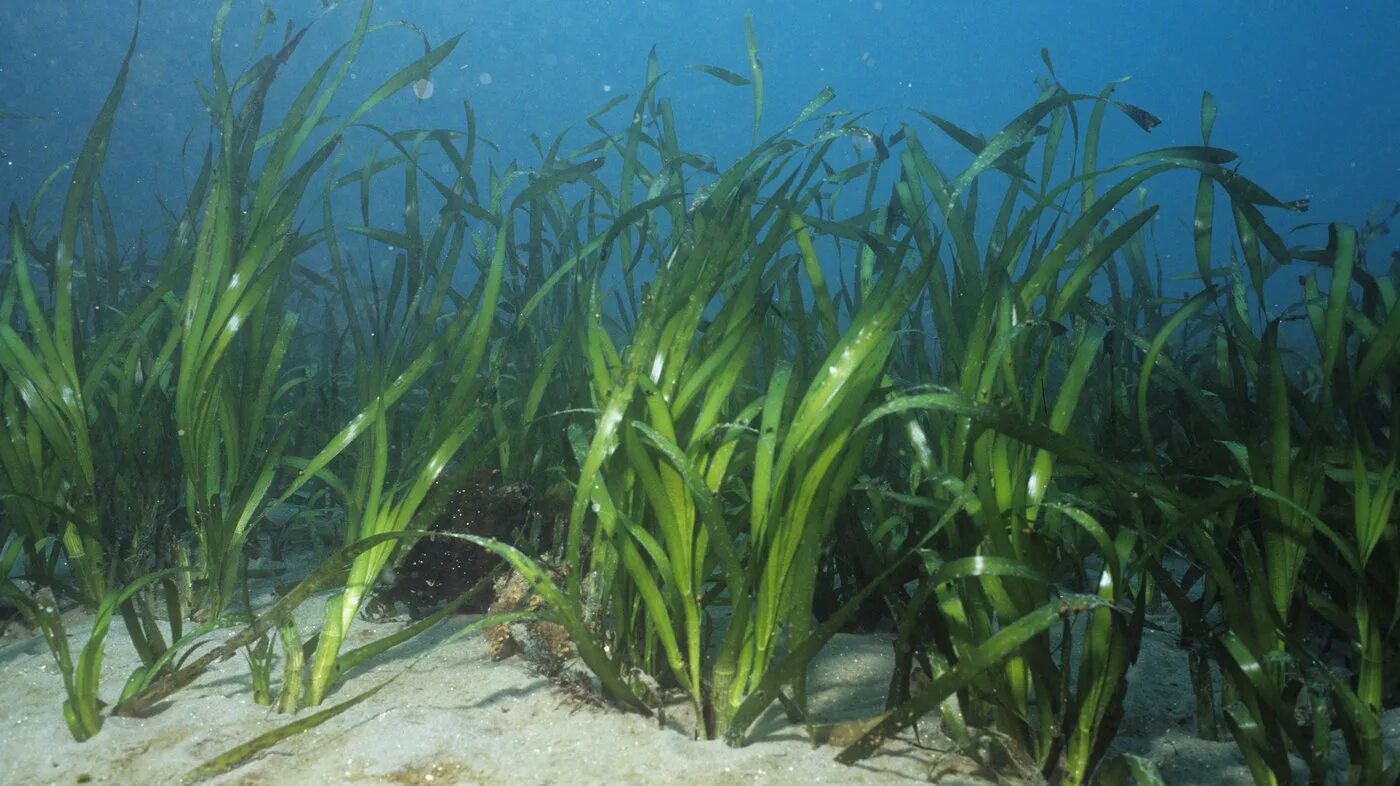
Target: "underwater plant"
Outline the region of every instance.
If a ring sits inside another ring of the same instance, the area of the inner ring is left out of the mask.
[[[911,185],[899,193],[907,217],[938,216],[953,248],[947,271],[930,285],[931,316],[944,354],[937,368],[952,379],[935,377],[923,383],[948,389],[896,398],[881,408],[880,416],[902,415],[919,463],[913,484],[922,484],[951,519],[926,548],[926,576],[904,608],[900,635],[933,682],[840,755],[848,763],[871,753],[875,741],[939,707],[946,730],[970,749],[969,729],[991,722],[1011,746],[1010,754],[1063,783],[1083,783],[1095,771],[1117,728],[1129,665],[1135,660],[1144,625],[1145,595],[1151,592],[1142,552],[1143,511],[1135,498],[1147,491],[1164,504],[1181,504],[1159,484],[1102,473],[1096,457],[1081,466],[1097,475],[1094,493],[1114,513],[1109,519],[1087,506],[1079,483],[1064,490],[1055,480],[1057,465],[1094,455],[1086,448],[1067,453],[1064,443],[1112,326],[1080,311],[1093,281],[1157,214],[1157,206],[1143,206],[1117,223],[1108,216],[1152,178],[1178,170],[1200,171],[1248,209],[1284,204],[1221,166],[1235,156],[1217,148],[1168,148],[1134,156],[1117,165],[1099,166],[1097,145],[1106,108],[1115,106],[1147,130],[1142,111],[1112,101],[1112,84],[1097,96],[1074,95],[1052,80],[1038,102],[985,142],[935,116],[925,117],[975,155],[969,167],[955,177],[945,176],[927,155],[911,128],[905,132],[905,173]],[[1054,623],[1056,606],[1064,623],[1058,640],[1039,632],[974,681],[967,666],[999,632],[1038,618],[1040,631]],[[1009,180],[984,251],[972,230],[975,186],[993,172]],[[1077,125],[1075,101],[1093,104],[1080,151],[1071,151],[1068,177],[1053,180],[1067,124]],[[1038,183],[1026,174],[1039,122],[1048,117]],[[1064,600],[1062,586],[1095,588],[1095,602]],[[1058,215],[1050,230],[1034,238],[1034,229],[1052,209]],[[1177,313],[1181,319],[1202,301],[1198,296]],[[1085,621],[1075,622],[1065,611],[1087,613]],[[1100,184],[1118,179],[1100,194]]]
[[[40,576],[51,575],[51,561],[39,553],[51,533],[57,533],[68,564],[78,582],[81,600],[94,606],[105,593],[108,580],[98,509],[93,502],[98,478],[85,400],[105,378],[113,345],[124,331],[111,331],[93,354],[84,353],[80,369],[75,339],[74,268],[80,226],[92,202],[139,31],[139,24],[133,33],[118,72],[77,159],[62,211],[57,236],[39,264],[49,277],[52,304],[43,301],[28,262],[31,249],[18,207],[11,204],[8,215],[8,249],[12,257],[0,306],[0,371],[4,371],[5,448],[0,450],[0,464],[5,472],[6,521],[20,521],[22,543],[29,552],[27,561]]]
[[[204,573],[209,583],[207,606],[215,615],[231,600],[240,556],[284,453],[267,424],[274,399],[289,389],[278,385],[278,373],[296,325],[296,312],[285,308],[292,262],[312,246],[290,229],[315,174],[332,155],[342,135],[375,106],[415,80],[450,53],[456,40],[435,48],[388,79],[336,124],[335,130],[313,142],[312,137],[346,77],[369,30],[370,3],[364,3],[349,41],[324,60],[294,99],[280,125],[269,134],[260,134],[264,101],[280,64],[291,56],[305,31],[289,32],[280,50],[254,64],[242,81],[250,86],[241,108],[234,108],[233,94],[221,64],[222,23],[233,6],[226,2],[219,11],[211,39],[214,84],[210,107],[218,140],[187,293],[183,302],[183,332],[176,390],[176,417],[187,476],[187,496],[193,528],[199,536]],[[267,145],[268,152],[255,175],[251,170],[255,145]],[[260,368],[257,375],[234,374],[233,368]],[[284,314],[270,330],[268,314]]]
[[[369,35],[411,23],[373,24],[365,1],[348,40],[319,62],[277,120],[267,118],[269,91],[307,32],[292,26],[275,42],[270,11],[260,18],[250,67],[227,74],[221,40],[233,3],[224,2],[211,33],[210,142],[184,204],[162,210],[165,247],[124,251],[98,180],[135,37],[74,168],[56,231],[31,207],[9,209],[0,311],[0,590],[47,640],[64,684],[68,729],[80,740],[100,731],[99,671],[112,618],[119,612],[142,660],[112,711],[147,714],[222,659],[245,653],[254,701],[297,716],[190,774],[208,776],[359,704],[393,680],[327,702],[360,664],[408,641],[488,591],[483,581],[388,635],[351,649],[348,634],[384,576],[424,537],[489,550],[536,591],[530,608],[471,622],[461,636],[510,618],[559,624],[603,690],[626,709],[653,714],[683,695],[697,736],[743,745],[773,704],[852,764],[934,715],[957,749],[994,772],[1006,767],[1060,784],[1154,782],[1153,764],[1115,749],[1144,632],[1171,613],[1193,681],[1198,735],[1228,730],[1257,784],[1291,784],[1295,756],[1315,783],[1328,777],[1339,729],[1353,784],[1394,783],[1380,720],[1396,699],[1400,468],[1400,311],[1395,278],[1367,268],[1367,249],[1400,207],[1355,226],[1328,223],[1325,246],[1289,247],[1265,214],[1302,210],[1241,174],[1235,153],[1213,145],[1214,99],[1202,99],[1201,140],[1102,162],[1100,143],[1115,113],[1150,131],[1158,119],[1116,98],[1117,84],[1083,95],[1060,85],[1049,59],[1036,101],[987,139],[927,111],[887,134],[869,129],[823,89],[785,126],[763,137],[765,84],[752,23],[747,26],[748,75],[706,64],[688,69],[753,93],[749,150],[727,165],[687,149],[654,52],[638,95],[617,97],[554,140],[532,139],[538,162],[492,167],[469,104],[462,129],[389,129],[364,122],[391,95],[416,91],[459,42],[453,37],[392,74],[341,115],[330,114]],[[893,631],[894,658],[883,712],[834,724],[808,707],[808,665],[857,616]],[[571,503],[561,532],[426,531],[439,501],[482,467]],[[1151,181],[1184,174],[1196,184],[1190,232],[1197,274],[1179,297],[1164,292]],[[250,589],[249,555],[307,534],[312,506],[339,546],[265,606]],[[1290,261],[1313,264],[1291,308],[1266,310],[1264,285]],[[71,599],[95,612],[90,636],[75,659],[58,610]],[[928,128],[967,155],[955,174],[922,137]],[[319,629],[303,632],[296,608],[324,599]]]

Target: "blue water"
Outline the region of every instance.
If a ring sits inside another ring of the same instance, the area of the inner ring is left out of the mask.
[[[1383,0],[1356,3],[1199,0],[1151,3],[1115,0],[947,2],[930,0],[632,1],[534,0],[380,0],[374,10],[376,20],[407,19],[421,28],[435,45],[460,32],[462,43],[434,74],[435,96],[422,103],[406,93],[382,105],[370,119],[388,128],[462,126],[462,101],[474,107],[482,136],[502,146],[497,161],[535,162],[528,134],[549,140],[612,96],[640,88],[648,50],[655,46],[664,68],[676,70],[661,89],[675,104],[685,148],[729,161],[750,143],[751,93],[682,67],[705,62],[748,74],[742,19],[751,11],[768,80],[764,131],[781,129],[822,86],[835,87],[839,108],[873,112],[864,125],[889,134],[908,121],[930,142],[941,136],[907,109],[926,109],[988,136],[1035,99],[1043,46],[1052,54],[1058,79],[1072,90],[1094,93],[1109,81],[1129,77],[1116,97],[1148,109],[1165,121],[1149,137],[1118,116],[1109,125],[1102,161],[1155,147],[1198,142],[1201,92],[1212,91],[1221,109],[1213,142],[1242,154],[1242,171],[1285,200],[1308,196],[1314,206],[1309,216],[1275,216],[1283,230],[1301,221],[1360,221],[1382,199],[1400,197],[1400,3]],[[74,156],[111,82],[135,20],[135,3],[124,0],[0,1],[0,111],[46,118],[0,124],[0,202],[27,201],[44,176]],[[124,224],[137,227],[155,224],[154,196],[175,200],[206,139],[195,81],[208,79],[209,30],[217,0],[149,0],[143,9],[140,41],[103,182]],[[360,5],[353,0],[324,11],[321,0],[269,2],[279,23],[315,24],[282,78],[283,98],[350,30]],[[346,97],[359,96],[423,51],[420,38],[400,27],[370,37]],[[1153,189],[1165,210],[1157,241],[1168,264],[1191,265],[1183,219],[1189,212],[1190,178]],[[249,62],[251,34],[263,6],[239,0],[231,20],[224,53],[233,71]],[[1287,237],[1290,242],[1322,242],[1317,230]],[[948,145],[946,169],[956,170],[961,159]],[[594,137],[586,128],[569,138],[580,146]],[[193,128],[189,151],[182,165],[182,145]]]

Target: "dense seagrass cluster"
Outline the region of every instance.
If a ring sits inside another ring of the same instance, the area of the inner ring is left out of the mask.
[[[765,79],[751,26],[747,76],[710,64],[691,69],[753,93],[751,150],[730,164],[687,151],[654,54],[638,94],[617,97],[553,142],[534,138],[538,161],[492,165],[468,103],[460,129],[386,129],[369,118],[377,104],[424,81],[458,41],[442,43],[353,101],[340,94],[366,40],[418,30],[408,23],[374,26],[365,1],[351,39],[322,60],[277,117],[266,96],[306,32],[264,16],[253,48],[266,53],[236,77],[223,69],[224,3],[215,22],[205,100],[208,142],[187,196],[138,239],[114,224],[100,176],[136,37],[71,173],[57,172],[26,207],[10,206],[0,287],[0,594],[47,638],[63,679],[67,725],[80,741],[102,727],[98,679],[111,620],[119,614],[142,660],[109,711],[149,713],[219,659],[246,653],[255,700],[302,716],[191,773],[211,775],[359,703],[387,682],[312,712],[350,670],[465,607],[487,608],[490,575],[390,636],[346,652],[341,645],[387,569],[403,562],[445,504],[485,471],[540,498],[570,498],[557,522],[522,519],[514,532],[436,529],[457,548],[495,553],[533,600],[466,626],[464,634],[523,619],[556,625],[617,706],[649,715],[668,691],[689,700],[699,736],[741,744],[773,704],[817,732],[806,702],[806,666],[835,633],[859,621],[896,632],[887,705],[838,756],[850,764],[929,715],[970,756],[985,752],[986,731],[1015,765],[1063,784],[1157,782],[1151,762],[1110,752],[1151,608],[1170,610],[1195,689],[1197,734],[1233,737],[1258,784],[1293,783],[1295,758],[1315,783],[1327,776],[1339,728],[1354,785],[1395,783],[1400,764],[1385,761],[1380,715],[1400,698],[1400,552],[1400,322],[1396,276],[1366,254],[1397,210],[1383,208],[1360,225],[1328,224],[1312,246],[1289,246],[1268,218],[1299,210],[1241,174],[1235,154],[1210,144],[1216,107],[1204,97],[1199,140],[1105,163],[1098,152],[1109,116],[1151,129],[1158,119],[1113,95],[1072,93],[1048,70],[1033,105],[986,139],[928,112],[883,133],[832,107],[829,89],[774,132],[763,116]],[[1149,182],[1167,175],[1196,182],[1195,201],[1166,211],[1190,217],[1196,268],[1183,297],[1164,289]],[[301,541],[328,522],[343,543],[268,607],[247,592],[249,551]],[[81,653],[69,652],[60,607],[89,607],[94,626]],[[307,637],[291,611],[327,587],[323,623]],[[1266,281],[1303,267],[1291,306],[1264,300]],[[43,193],[68,181],[58,217],[42,214]],[[393,181],[403,203],[385,204],[378,184]]]

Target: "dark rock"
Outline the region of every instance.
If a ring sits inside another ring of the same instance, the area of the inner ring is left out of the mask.
[[[425,537],[414,544],[397,568],[392,587],[378,596],[381,603],[404,602],[414,618],[425,616],[437,606],[455,598],[489,576],[500,563],[500,558],[479,546],[460,539]],[[537,538],[547,541],[551,526],[540,526],[541,515],[534,504],[529,488],[522,484],[500,484],[498,472],[474,472],[451,496],[430,527],[431,532],[461,533],[487,537],[514,544],[531,529],[537,529]],[[485,591],[462,608],[463,613],[483,613],[492,601],[491,592]],[[546,543],[529,544],[536,548],[548,548]]]

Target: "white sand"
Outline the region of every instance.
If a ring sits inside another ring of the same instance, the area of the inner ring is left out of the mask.
[[[464,615],[351,674],[327,703],[346,699],[408,668],[402,677],[369,700],[308,733],[290,739],[215,782],[246,784],[554,784],[559,783],[866,784],[928,781],[932,772],[945,784],[986,783],[970,776],[967,762],[941,753],[936,739],[916,747],[907,739],[894,742],[857,768],[834,763],[835,747],[811,748],[803,731],[773,710],[755,728],[755,742],[741,749],[697,741],[642,716],[582,706],[515,659],[492,663],[479,636],[433,647],[473,618]],[[288,720],[252,703],[246,661],[240,656],[218,664],[196,683],[173,695],[162,712],[148,719],[107,718],[100,734],[86,743],[74,743],[62,719],[62,684],[43,639],[13,627],[0,643],[0,784],[169,783],[207,760]],[[1192,738],[1192,705],[1182,657],[1170,635],[1150,632],[1143,656],[1130,681],[1128,718],[1117,748],[1145,754],[1158,763],[1168,784],[1249,784],[1232,742],[1209,743]],[[835,639],[813,667],[811,707],[821,721],[866,717],[880,710],[890,662],[889,636],[841,636]],[[137,661],[119,620],[110,634],[101,694],[110,703]],[[77,655],[91,618],[75,610],[64,617]],[[397,627],[360,621],[352,631],[347,649]],[[320,604],[304,604],[303,632],[314,630]],[[1393,739],[1400,733],[1392,713],[1385,731]]]

